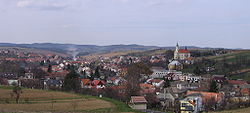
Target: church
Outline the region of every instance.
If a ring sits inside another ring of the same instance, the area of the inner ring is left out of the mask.
[[[191,55],[188,49],[187,51],[187,48],[183,49],[180,49],[179,45],[177,42],[176,48],[174,54],[174,59],[177,60],[185,60],[191,57]]]
[[[182,63],[190,64],[190,62],[187,62],[190,60],[191,56],[191,54],[189,50],[186,49],[188,48],[182,49],[180,49],[179,45],[177,42],[176,48],[174,54],[174,59],[169,63],[168,68],[170,70],[181,70],[183,69],[183,65]]]

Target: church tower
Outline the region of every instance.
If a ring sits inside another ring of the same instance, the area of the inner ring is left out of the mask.
[[[174,54],[174,59],[177,60],[179,59],[179,44],[177,42],[176,48]]]

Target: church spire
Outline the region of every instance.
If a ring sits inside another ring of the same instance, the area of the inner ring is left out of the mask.
[[[177,41],[176,48],[176,52],[180,51],[179,50],[179,45]]]
[[[174,54],[174,58],[175,60],[179,59],[179,44],[177,42],[176,48]]]

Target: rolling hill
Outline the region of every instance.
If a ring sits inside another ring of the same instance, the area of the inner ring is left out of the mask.
[[[96,45],[86,45],[68,44],[50,43],[42,43],[24,44],[5,43],[0,43],[0,47],[20,47],[27,48],[40,49],[52,51],[58,52],[66,54],[72,54],[72,52],[74,52],[82,54],[101,53],[105,53],[121,51],[136,50],[144,50],[163,49],[173,49],[176,47],[174,46],[165,47],[153,46],[148,46],[132,44],[130,45],[121,45],[123,44],[117,45],[100,46]],[[187,46],[187,48],[192,49],[218,49],[216,48],[203,48],[192,46]]]

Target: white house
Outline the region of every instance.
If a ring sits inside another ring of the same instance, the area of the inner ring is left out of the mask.
[[[131,96],[131,99],[129,105],[132,109],[141,110],[146,110],[147,108],[147,101],[144,96]]]

